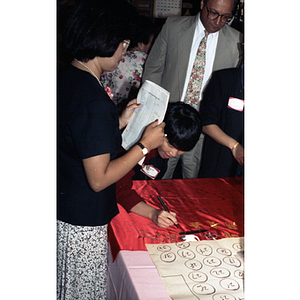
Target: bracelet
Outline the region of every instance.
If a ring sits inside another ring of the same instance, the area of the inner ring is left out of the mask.
[[[239,142],[238,142],[232,147],[231,151],[232,151],[238,146]]]

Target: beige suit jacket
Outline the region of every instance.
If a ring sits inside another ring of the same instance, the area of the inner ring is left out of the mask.
[[[168,18],[153,46],[146,61],[142,81],[149,80],[158,84],[170,92],[170,102],[175,102],[180,101],[186,76],[192,42],[194,33],[199,15],[189,17],[172,17]],[[221,69],[236,67],[240,62],[242,58],[241,47],[243,37],[241,33],[227,25],[225,25],[219,32],[216,53],[213,67],[213,71]]]

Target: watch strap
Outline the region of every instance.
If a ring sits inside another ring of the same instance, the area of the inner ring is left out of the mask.
[[[146,155],[148,152],[148,150],[142,143],[138,142],[137,144],[141,149],[143,154]]]

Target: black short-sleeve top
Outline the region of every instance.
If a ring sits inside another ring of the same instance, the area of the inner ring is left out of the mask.
[[[111,160],[117,157],[118,152],[121,146],[121,136],[119,128],[119,120],[117,108],[113,102],[98,82],[96,78],[89,73],[70,65],[63,70],[58,76],[58,115],[57,119],[58,123],[58,178],[57,215],[59,220],[75,225],[88,226],[98,226],[107,224],[118,212],[115,193],[115,184],[114,184],[99,192],[94,192],[89,185],[87,180],[82,161],[84,159],[103,154],[110,154]]]

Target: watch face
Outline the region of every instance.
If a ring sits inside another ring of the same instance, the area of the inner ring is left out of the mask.
[[[147,148],[143,148],[142,151],[145,156],[148,152]]]

